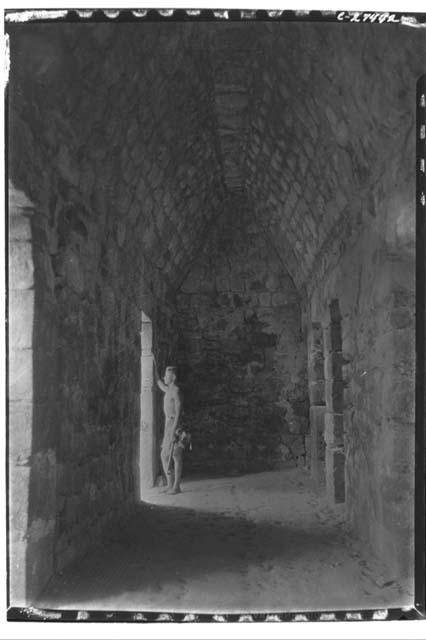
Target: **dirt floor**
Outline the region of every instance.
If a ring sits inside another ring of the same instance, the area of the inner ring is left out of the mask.
[[[83,561],[68,569],[53,581],[38,603],[39,607],[68,609],[227,613],[231,612],[304,611],[394,607],[407,606],[413,602],[412,594],[394,581],[386,581],[378,565],[363,561],[345,529],[343,513],[327,507],[324,496],[315,491],[307,474],[298,469],[261,473],[232,478],[189,480],[183,483],[183,494],[171,497],[153,489],[147,493],[147,502],[141,504],[108,543],[90,553]]]

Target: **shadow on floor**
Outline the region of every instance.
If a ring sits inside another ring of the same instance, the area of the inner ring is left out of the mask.
[[[148,492],[149,501],[135,505],[133,512],[108,532],[104,542],[53,580],[35,605],[42,608],[137,611],[233,612],[298,611],[386,608],[406,605],[413,600],[392,581],[387,583],[381,576],[380,568],[365,561],[355,548],[341,514],[327,506],[325,499],[313,493],[310,479],[296,469],[287,471],[248,475],[233,479],[219,478],[184,482],[184,493],[179,496],[168,496],[155,489]]]
[[[39,606],[70,608],[77,607],[86,602],[112,599],[126,592],[142,592],[146,589],[158,591],[180,582],[192,581],[217,573],[244,575],[249,564],[270,563],[293,563],[299,555],[314,559],[320,548],[330,548],[339,541],[339,532],[307,532],[294,527],[287,527],[271,523],[254,523],[242,517],[233,517],[181,508],[149,505],[143,503],[135,507],[135,512],[110,535],[108,542],[68,569],[63,575],[54,579],[40,599]]]

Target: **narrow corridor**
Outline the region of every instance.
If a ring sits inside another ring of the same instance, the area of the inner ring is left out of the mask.
[[[246,475],[241,477],[191,480],[183,483],[183,493],[176,497],[160,493],[158,489],[152,489],[149,495],[150,504],[141,504],[113,535],[108,543],[91,553],[52,582],[38,603],[40,607],[65,609],[198,612],[245,612],[327,610],[331,602],[339,609],[351,608],[356,602],[358,607],[371,608],[403,606],[411,601],[409,591],[394,583],[388,584],[375,564],[362,561],[345,530],[342,511],[327,507],[325,499],[316,492],[307,474],[299,469],[290,468],[282,471]]]
[[[414,606],[416,395],[423,391],[416,383],[416,84],[424,69],[424,32],[397,24],[349,24],[316,19],[202,20],[197,17],[114,20],[102,14],[86,19],[9,22],[10,79],[7,86],[8,158],[8,525],[10,606],[169,611],[276,611]],[[190,435],[192,451],[184,451],[183,494],[173,497],[160,494],[161,450],[167,423],[171,442],[175,427]],[[158,380],[169,367],[176,374],[173,407],[166,410]]]

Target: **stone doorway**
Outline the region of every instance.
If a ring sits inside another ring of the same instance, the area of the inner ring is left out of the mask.
[[[326,404],[325,423],[325,434],[326,450],[325,454],[326,464],[326,485],[328,498],[331,504],[345,502],[345,457],[343,423],[344,399],[344,385],[342,371],[343,358],[342,353],[342,319],[338,299],[334,299],[330,302],[329,309],[330,323],[325,332],[325,374],[326,378],[325,389]]]
[[[310,469],[313,480],[322,486],[325,484],[325,451],[324,428],[324,421],[326,409],[325,396],[324,342],[323,328],[320,322],[313,322],[309,336],[308,364],[310,379],[309,389],[310,399],[310,421],[311,443]]]
[[[153,327],[150,319],[142,310],[141,327],[141,386],[140,411],[139,466],[139,497],[143,500],[147,490],[154,486],[156,473],[155,454],[156,441],[155,434],[154,404],[153,381],[154,383],[153,371],[154,361],[152,349],[153,343]]]

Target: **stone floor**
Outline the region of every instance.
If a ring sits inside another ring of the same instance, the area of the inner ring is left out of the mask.
[[[74,609],[149,611],[244,612],[326,610],[403,606],[411,604],[412,597],[406,588],[382,578],[379,568],[362,560],[346,532],[342,514],[328,508],[322,495],[316,493],[307,474],[297,468],[230,478],[190,480],[183,483],[183,493],[177,496],[161,495],[157,489],[149,491],[146,499],[105,545],[101,546],[53,581],[37,606]]]

